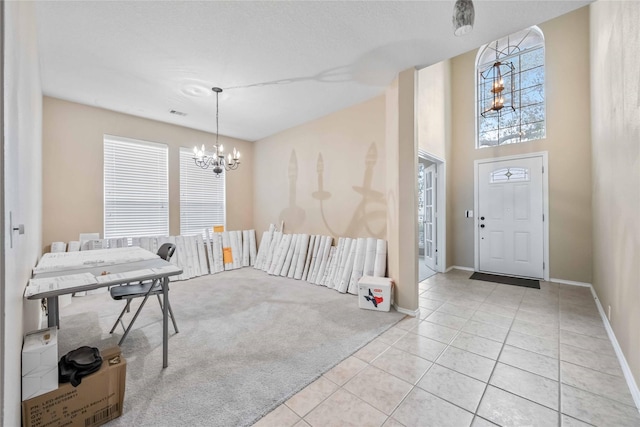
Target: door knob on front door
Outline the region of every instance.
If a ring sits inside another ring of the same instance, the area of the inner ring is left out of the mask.
[[[480,226],[481,228],[485,228],[485,224],[481,224]]]
[[[483,216],[479,218],[481,219],[479,220],[485,220],[485,217]]]

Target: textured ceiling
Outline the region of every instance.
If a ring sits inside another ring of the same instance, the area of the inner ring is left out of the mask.
[[[545,21],[585,5],[591,1],[475,1],[476,19],[473,31],[462,38],[453,36],[451,20],[454,0],[446,1],[387,1],[377,2],[331,1],[258,2],[136,1],[40,1],[36,3],[43,90],[46,95],[211,132],[215,132],[215,97],[209,88],[219,86],[225,89],[220,98],[220,134],[254,141],[381,94],[398,72],[413,66],[420,68],[467,51],[522,28]],[[186,116],[171,115],[170,110],[185,112]]]

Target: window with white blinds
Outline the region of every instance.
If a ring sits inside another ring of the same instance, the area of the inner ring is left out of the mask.
[[[193,235],[203,233],[203,229],[218,225],[225,225],[225,172],[217,176],[211,169],[202,169],[193,162],[193,149],[180,148],[180,235]]]
[[[169,235],[168,160],[168,146],[161,144],[105,135],[104,140],[104,238]]]

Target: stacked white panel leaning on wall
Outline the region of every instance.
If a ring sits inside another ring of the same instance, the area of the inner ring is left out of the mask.
[[[356,238],[340,237],[334,246],[334,238],[330,236],[299,234],[285,234],[277,229],[272,223],[267,231],[263,233],[256,257],[254,268],[264,271],[271,275],[277,275],[328,287],[343,293],[358,294],[358,281],[364,276],[385,277],[387,248],[385,240],[373,238]]]

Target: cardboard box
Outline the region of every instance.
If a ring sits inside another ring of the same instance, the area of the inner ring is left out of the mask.
[[[121,415],[125,389],[126,371],[126,360],[121,356],[119,347],[114,347],[102,351],[103,364],[100,370],[84,378],[78,387],[73,387],[70,383],[60,384],[58,389],[22,402],[22,427],[79,427],[100,426]]]
[[[22,374],[23,376],[40,371],[48,371],[52,368],[57,366],[59,358],[58,357],[57,330],[56,326],[28,333],[25,335],[22,352]]]
[[[358,294],[359,306],[360,308],[380,311],[389,311],[393,300],[393,279],[381,277],[363,276],[358,283]]]

